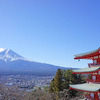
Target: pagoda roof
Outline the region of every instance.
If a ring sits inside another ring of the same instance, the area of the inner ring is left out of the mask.
[[[95,72],[100,69],[100,65],[99,67],[89,67],[91,68],[87,67],[89,68],[84,68],[76,70],[73,70],[73,74],[83,74],[81,73],[86,74]]]
[[[91,92],[95,92],[100,91],[100,84],[87,83],[85,83],[83,84],[71,85],[70,84],[70,89],[73,89],[82,91]]]
[[[73,59],[94,59],[92,57],[97,55],[99,52],[98,51],[100,50],[100,46],[97,50],[95,50],[88,52],[75,55],[74,54],[75,58]]]

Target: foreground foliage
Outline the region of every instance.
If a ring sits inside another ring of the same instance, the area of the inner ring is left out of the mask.
[[[52,93],[48,92],[48,88],[47,90],[43,90],[39,89],[29,92],[24,91],[22,92],[16,90],[17,88],[16,86],[16,89],[15,87],[11,88],[8,89],[7,86],[5,91],[4,88],[0,87],[0,94],[2,95],[2,99],[0,99],[1,100],[79,100],[77,99],[82,98],[82,94],[80,97],[79,94],[80,96],[79,92],[76,97],[72,98],[70,97],[69,92],[70,90],[69,89],[65,89],[62,91],[58,92],[59,98],[56,98],[56,94],[54,93]],[[14,90],[13,88],[14,88],[15,88]]]
[[[59,97],[58,93],[64,90],[65,89],[69,90],[67,92],[68,96],[70,99],[77,96],[78,93],[81,93],[75,90],[71,90],[69,89],[69,85],[74,84],[78,84],[85,83],[86,82],[85,77],[80,74],[79,75],[73,74],[72,75],[72,70],[71,69],[65,70],[58,69],[56,74],[54,78],[51,82],[49,89],[49,92],[54,93],[55,93],[56,96],[57,94],[56,99],[60,98]]]

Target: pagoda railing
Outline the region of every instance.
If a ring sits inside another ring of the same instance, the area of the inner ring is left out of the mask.
[[[89,95],[85,95],[85,98],[88,100],[100,100],[99,98],[92,97]]]
[[[100,64],[98,64],[88,63],[88,66],[91,67],[96,67],[100,66]]]
[[[100,79],[92,80],[94,79],[87,79],[87,82],[100,82]]]
[[[88,63],[88,67],[89,66],[95,65],[92,63]]]

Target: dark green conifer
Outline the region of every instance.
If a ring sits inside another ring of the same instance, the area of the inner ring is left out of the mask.
[[[54,80],[54,84],[55,88],[54,87],[55,91],[55,92],[62,91],[62,70],[60,69],[58,69],[55,76]]]
[[[50,84],[49,88],[49,92],[54,92],[55,88],[54,90],[55,87],[54,86],[54,77]]]

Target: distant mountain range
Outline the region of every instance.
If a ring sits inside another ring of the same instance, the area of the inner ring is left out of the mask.
[[[21,56],[13,51],[9,49],[5,49],[1,48],[0,51],[0,72],[27,72],[37,74],[46,74],[50,75],[49,74],[51,75],[55,74],[58,68],[64,69],[68,69],[69,68],[57,66],[49,64],[42,63],[31,61]]]

